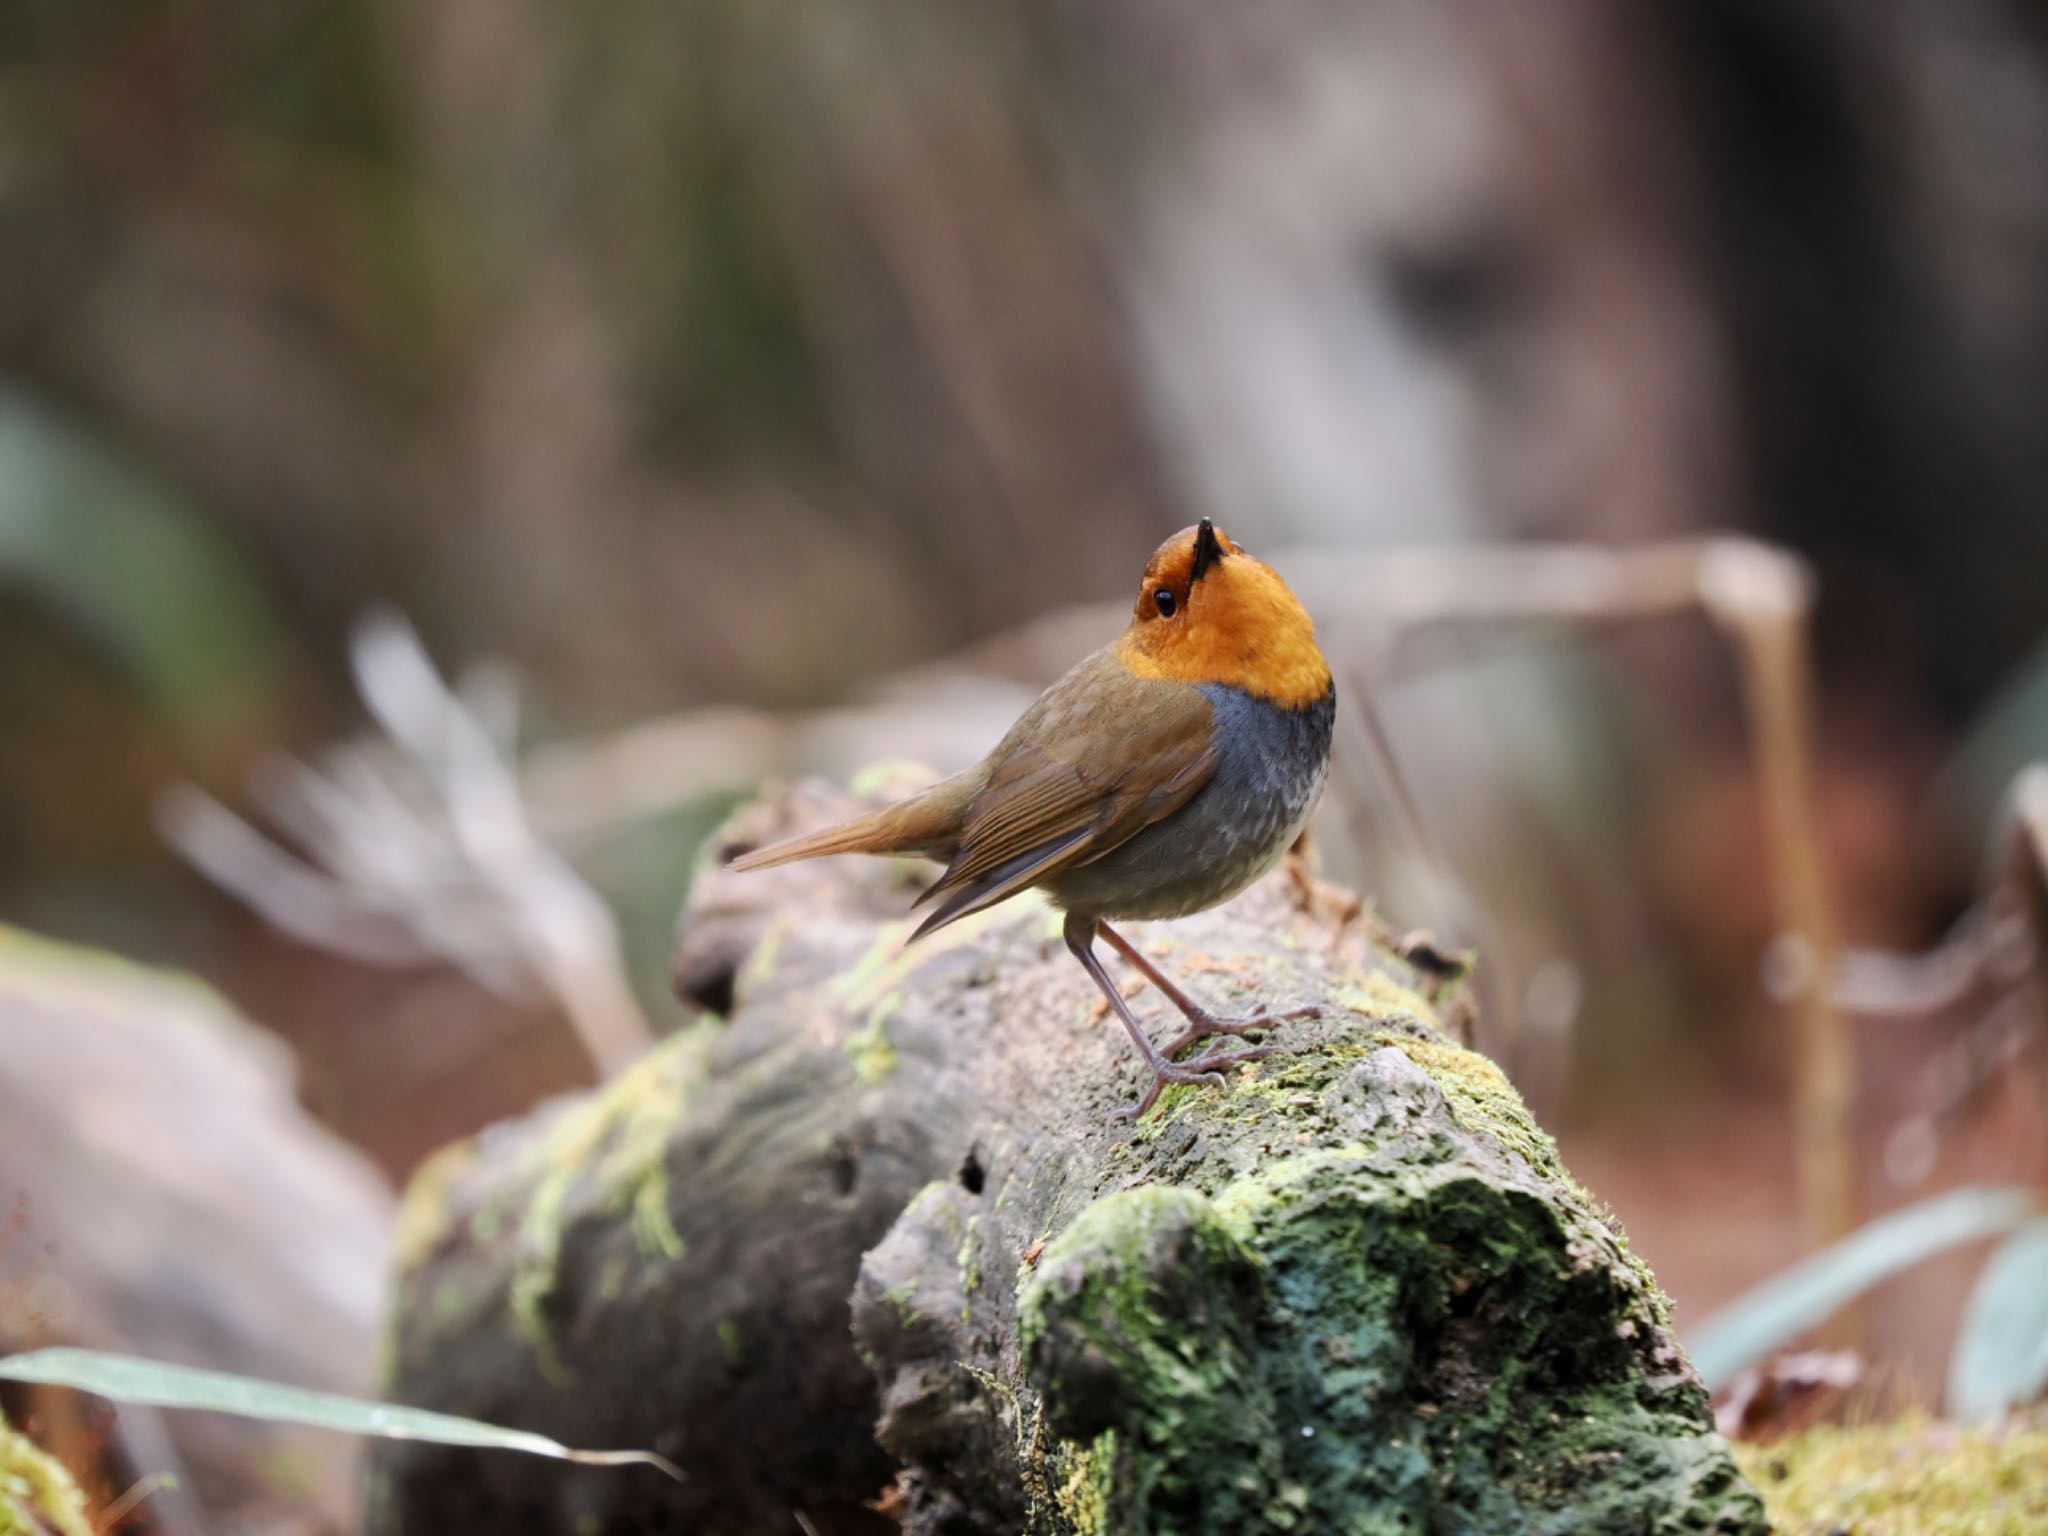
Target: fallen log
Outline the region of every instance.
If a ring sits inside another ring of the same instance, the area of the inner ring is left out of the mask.
[[[1281,1027],[1282,1054],[1236,1073],[1227,1088],[1172,1087],[1142,1125],[1112,1118],[1140,1087],[1135,1054],[1061,944],[1055,913],[1019,899],[903,949],[918,866],[853,860],[732,877],[714,857],[842,814],[845,804],[807,787],[747,808],[726,827],[694,889],[676,972],[683,991],[719,1012],[604,1089],[443,1154],[409,1193],[389,1385],[400,1400],[530,1427],[576,1445],[652,1447],[684,1467],[687,1484],[421,1447],[381,1449],[372,1473],[371,1529],[389,1536],[493,1531],[954,1532],[1763,1532],[1762,1509],[1719,1438],[1654,1282],[1489,1061],[1446,1042],[1440,1022],[1459,1002],[1382,945],[1357,900],[1289,869],[1220,911],[1150,931],[1145,947],[1198,993],[1230,1008],[1319,1002],[1325,1016]]]

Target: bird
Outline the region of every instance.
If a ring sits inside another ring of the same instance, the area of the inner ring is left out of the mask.
[[[1119,638],[1081,661],[1038,696],[981,762],[910,797],[828,829],[741,853],[729,865],[740,872],[841,853],[924,856],[945,866],[915,905],[928,908],[910,941],[1034,887],[1064,912],[1063,941],[1119,1016],[1152,1075],[1140,1100],[1117,1113],[1136,1120],[1149,1111],[1167,1082],[1224,1083],[1223,1068],[1272,1055],[1273,1045],[1215,1048],[1183,1063],[1179,1053],[1214,1036],[1237,1036],[1323,1011],[1314,1007],[1222,1018],[1201,1007],[1110,924],[1187,917],[1233,897],[1275,866],[1306,827],[1327,779],[1335,714],[1335,683],[1309,615],[1278,574],[1205,519],[1162,542],[1145,567],[1131,621]],[[1148,980],[1187,1021],[1185,1031],[1162,1047],[1152,1042],[1095,951],[1098,936]]]

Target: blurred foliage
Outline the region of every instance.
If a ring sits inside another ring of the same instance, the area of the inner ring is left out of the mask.
[[[898,7],[853,27],[827,7],[676,8],[629,0],[561,9],[308,0],[206,7],[172,0],[76,7],[36,0],[0,21],[0,113],[18,133],[0,175],[0,372],[25,379],[157,462],[264,568],[306,654],[334,655],[356,610],[394,599],[450,654],[504,653],[585,720],[722,696],[811,701],[1069,599],[1119,590],[1161,526],[1113,312],[1093,273],[1084,212],[1060,196],[1057,156],[1026,101],[1029,61],[1008,8]]]
[[[271,727],[283,637],[259,587],[237,551],[194,506],[86,434],[12,392],[0,391],[0,587],[13,586],[48,604],[115,659],[200,756],[246,751]]]
[[[1849,1302],[1891,1276],[1951,1249],[2006,1233],[2026,1222],[2038,1206],[2034,1192],[2018,1188],[1968,1188],[1953,1190],[1876,1219],[1848,1237],[1796,1263],[1689,1330],[1686,1348],[1710,1391],[1722,1391],[1742,1372],[1821,1324]],[[1992,1316],[1982,1307],[1972,1309],[1977,1324],[2038,1326],[2040,1316],[1999,1307]],[[2017,1349],[2031,1357],[2042,1342],[2036,1337],[2001,1338],[1998,1348]],[[1974,1356],[1990,1342],[1979,1339],[1964,1345]]]
[[[2048,644],[2025,656],[1986,707],[1973,720],[1947,773],[1941,810],[1960,839],[1966,842],[1981,835],[1980,829],[1993,822],[2016,777],[2030,765],[2048,757]]]
[[[670,964],[677,940],[676,917],[683,909],[704,843],[734,805],[733,796],[713,795],[621,827],[579,860],[580,867],[619,916],[620,938],[628,974],[651,1020],[675,1021],[677,1008]]]
[[[1950,1364],[1948,1404],[1951,1411],[1966,1419],[1994,1419],[2048,1395],[2048,1220],[2037,1219],[2011,1234],[1988,1258],[1967,1306]]]

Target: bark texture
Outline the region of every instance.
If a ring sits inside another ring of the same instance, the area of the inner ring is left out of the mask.
[[[378,1533],[688,1529],[699,1532],[919,1532],[1763,1532],[1761,1508],[1718,1437],[1654,1283],[1489,1062],[1444,1041],[1426,978],[1381,948],[1356,900],[1289,870],[1219,912],[1133,934],[1196,992],[1229,1009],[1319,1001],[1326,1017],[1283,1026],[1284,1053],[1215,1088],[1172,1088],[1140,1127],[1110,1117],[1139,1088],[1135,1056],[1060,943],[1055,913],[1015,901],[904,950],[905,914],[922,868],[843,860],[740,878],[707,868],[687,913],[678,984],[725,1009],[601,1092],[448,1152],[413,1189],[393,1341],[391,1390],[407,1401],[524,1424],[582,1446],[653,1446],[682,1464],[689,1484],[412,1446],[378,1454],[371,1526]],[[752,844],[844,810],[822,791],[798,790],[746,809],[712,847]]]

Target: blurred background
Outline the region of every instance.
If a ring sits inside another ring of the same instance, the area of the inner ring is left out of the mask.
[[[737,796],[771,774],[971,760],[1032,690],[1115,632],[1146,554],[1166,533],[1209,514],[1295,582],[1329,638],[1349,719],[1317,854],[1390,924],[1481,951],[1482,1032],[1678,1301],[1681,1329],[1833,1234],[1795,1171],[1801,1083],[1782,894],[1787,830],[1759,776],[1757,679],[1728,615],[1691,598],[1697,539],[1736,534],[1782,548],[1810,575],[1810,768],[1789,840],[1817,848],[1849,998],[1837,1000],[1855,1081],[1842,1141],[1859,1221],[1957,1183],[2038,1181],[2044,1169],[2039,992],[1980,975],[1986,871],[2039,881],[2008,792],[2048,732],[2048,24],[2020,0],[1574,0],[1554,7],[1360,0],[1191,8],[1162,0],[538,5],[370,0],[18,0],[0,12],[0,1096],[0,1345],[98,1343],[360,1391],[371,1388],[394,1188],[437,1146],[594,1078],[608,1050],[693,1019],[665,964],[697,845]],[[75,1426],[188,1468],[144,1513],[171,1529],[330,1529],[348,1519],[347,1446],[266,1443],[137,1415]],[[1978,1247],[1915,1270],[1869,1303],[1853,1339],[1864,1381],[1934,1408]],[[476,727],[470,786],[514,801],[479,835],[413,722],[439,708]],[[1561,600],[1519,556],[1580,546]],[[554,896],[579,915],[561,954],[533,926]]]

